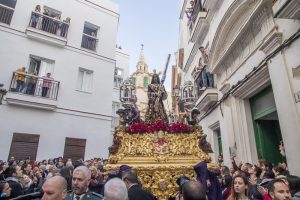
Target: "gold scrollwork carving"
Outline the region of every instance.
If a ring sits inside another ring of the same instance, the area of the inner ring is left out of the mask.
[[[111,153],[109,157],[109,164],[105,167],[106,171],[119,169],[120,165],[126,164],[132,167],[137,171],[139,179],[143,187],[144,188],[151,191],[158,199],[163,200],[167,199],[178,191],[178,186],[176,183],[177,178],[182,175],[185,175],[192,178],[194,175],[193,167],[198,163],[204,160],[209,162],[210,158],[208,154],[202,151],[199,147],[199,138],[203,135],[201,127],[197,127],[192,133],[165,133],[161,131],[159,132],[148,134],[132,134],[126,133],[124,129],[118,129],[115,134],[121,141],[117,152],[113,154]],[[207,164],[214,167],[211,163]]]

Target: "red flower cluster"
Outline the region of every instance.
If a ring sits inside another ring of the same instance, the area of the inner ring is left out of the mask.
[[[127,133],[138,134],[147,133],[148,131],[148,125],[144,122],[142,123],[135,123],[131,124],[127,129],[126,127],[126,131]]]
[[[156,122],[149,126],[148,127],[148,132],[152,132],[150,133],[160,131],[168,132],[169,128],[168,122],[167,124],[165,121],[161,120],[157,120]]]
[[[156,122],[151,125],[148,126],[145,122],[141,123],[135,123],[131,124],[127,129],[126,127],[126,132],[132,134],[155,133],[153,132],[161,131],[161,130],[165,132],[172,133],[189,133],[193,131],[191,127],[183,123],[180,123],[180,122],[170,125],[166,122],[162,120],[157,120]]]
[[[192,128],[189,126],[183,123],[179,122],[177,123],[175,123],[171,125],[169,129],[169,133],[187,133],[192,132]]]

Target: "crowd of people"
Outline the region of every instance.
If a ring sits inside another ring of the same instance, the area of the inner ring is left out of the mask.
[[[134,169],[126,165],[121,166],[119,170],[108,173],[108,177],[105,181],[104,174],[104,167],[109,160],[97,158],[85,161],[81,160],[72,161],[70,158],[65,162],[61,156],[59,158],[33,162],[29,159],[18,161],[12,157],[8,162],[0,161],[0,199],[11,199],[15,198],[20,199],[68,199],[72,200],[95,199],[118,200],[152,200],[156,199],[152,193],[143,189],[138,180],[138,175]],[[219,169],[209,169],[205,160],[194,166],[195,178],[184,176],[178,177],[177,182],[179,189],[177,196],[170,196],[170,199],[199,200],[300,200],[300,178],[296,176],[290,175],[287,167],[285,163],[281,163],[276,166],[260,160],[257,164],[242,163],[238,166],[235,161],[234,157],[232,157],[232,167],[230,168],[222,164],[222,159],[220,156],[219,161]]]

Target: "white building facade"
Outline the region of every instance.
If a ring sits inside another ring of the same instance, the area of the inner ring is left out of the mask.
[[[231,166],[230,157],[235,155],[237,162],[241,161],[255,163],[260,159],[266,160],[275,163],[286,161],[291,173],[300,176],[300,159],[297,154],[300,150],[300,105],[299,98],[300,84],[299,67],[300,61],[297,57],[300,47],[299,33],[300,23],[300,7],[298,1],[272,0],[256,0],[252,1],[242,0],[218,0],[202,1],[204,9],[199,9],[194,20],[189,21],[184,11],[190,6],[189,1],[184,0],[182,6],[180,21],[180,32],[177,71],[176,79],[182,80],[181,85],[186,81],[194,81],[196,90],[195,106],[201,111],[201,119],[200,124],[215,152],[212,157],[215,162],[219,154],[223,155],[225,165]],[[204,55],[198,50],[202,46],[208,51],[208,58],[206,71],[213,74],[214,80],[213,87],[202,87],[197,80],[197,75],[194,70],[204,59]],[[286,156],[281,155],[278,148],[280,143],[284,143]]]
[[[81,158],[108,157],[108,148],[112,142],[112,136],[111,131],[114,78],[116,63],[116,43],[119,14],[118,7],[115,3],[105,0],[98,1],[94,0],[36,1],[26,1],[16,0],[12,1],[0,0],[0,57],[1,61],[0,74],[0,80],[8,91],[0,107],[0,127],[1,137],[0,144],[1,148],[0,159],[6,159],[10,156],[14,156],[18,159],[23,159],[29,155],[33,161],[61,156],[77,159]],[[25,67],[26,74],[14,74],[15,69]],[[52,79],[45,78],[47,72],[51,74]],[[42,10],[34,12],[37,4]]]
[[[113,93],[112,112],[112,127],[111,125],[112,131],[119,125],[119,117],[116,113],[118,109],[123,109],[122,104],[120,101],[120,86],[122,85],[123,81],[129,78],[129,71],[130,57],[128,53],[120,48],[117,48],[116,53],[116,65],[114,75],[114,82]]]

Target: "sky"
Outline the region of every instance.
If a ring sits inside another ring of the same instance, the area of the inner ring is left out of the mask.
[[[171,59],[169,64],[165,86],[167,91],[171,91],[171,66],[176,63],[174,54],[178,48],[179,23],[180,9],[180,0],[112,0],[119,5],[120,18],[119,19],[117,45],[122,47],[122,49],[130,55],[130,74],[136,70],[136,64],[137,64],[141,49],[141,44],[144,44],[144,56],[150,72],[154,69],[158,71],[163,71],[167,60],[168,54],[171,54]]]

